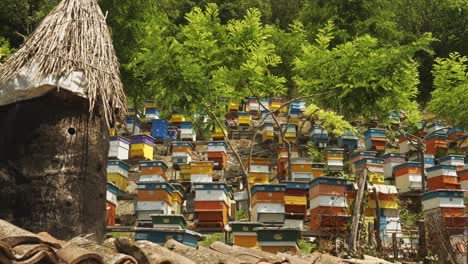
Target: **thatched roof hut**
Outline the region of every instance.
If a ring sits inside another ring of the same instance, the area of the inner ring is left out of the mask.
[[[124,115],[126,108],[126,100],[119,74],[119,64],[116,57],[109,31],[105,22],[105,18],[96,0],[64,0],[47,16],[25,42],[19,50],[0,66],[0,106],[41,96],[54,89],[65,89],[89,99],[89,111],[101,110],[108,123],[113,117],[115,109],[119,108],[119,113]]]

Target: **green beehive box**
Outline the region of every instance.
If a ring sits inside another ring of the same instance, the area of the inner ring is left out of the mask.
[[[257,239],[259,242],[295,242],[299,240],[301,235],[300,230],[301,229],[295,228],[285,228],[265,227],[256,227],[255,230],[257,234]]]
[[[153,214],[151,215],[152,223],[154,228],[161,228],[180,229],[184,229],[187,227],[187,223],[183,215],[179,215],[177,214],[173,215],[157,214]]]
[[[231,228],[233,233],[251,232],[255,232],[255,228],[262,227],[263,227],[263,224],[259,222],[230,222],[229,224]]]

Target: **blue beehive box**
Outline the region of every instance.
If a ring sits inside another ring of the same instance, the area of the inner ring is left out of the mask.
[[[167,229],[145,228],[137,228],[135,231],[135,241],[146,240],[154,243],[161,244],[165,244],[168,240],[173,239],[185,245],[193,247],[198,247],[198,241],[202,240],[202,235],[198,233],[194,232],[190,230],[171,230]]]
[[[169,139],[168,130],[168,128],[169,124],[167,120],[163,119],[155,119],[153,120],[152,121],[152,129],[151,134],[153,138],[160,140],[164,140]]]

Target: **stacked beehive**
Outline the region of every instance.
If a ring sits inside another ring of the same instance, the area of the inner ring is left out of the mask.
[[[247,160],[244,161],[244,166],[248,168],[249,176],[249,184],[252,185],[256,183],[269,183],[270,171],[269,167],[271,162],[270,159],[262,158],[251,158],[250,162]]]
[[[167,164],[160,160],[156,160],[158,161],[140,161],[139,163],[139,167],[140,173],[139,182],[165,182],[168,180],[168,176],[166,172],[168,168]]]
[[[406,162],[395,166],[393,171],[395,178],[395,184],[400,193],[405,193],[422,190],[422,176],[421,163],[412,161]]]
[[[271,225],[283,225],[285,218],[285,193],[286,185],[282,184],[254,184],[251,190],[252,201],[251,202],[251,209],[253,221],[256,221]]]
[[[321,148],[326,148],[328,144],[328,133],[326,130],[319,126],[314,126],[311,128],[310,135],[310,140],[317,146]]]
[[[281,182],[286,185],[285,195],[284,199],[285,203],[285,207],[286,219],[294,219],[305,220],[307,213],[307,201],[308,191],[309,185],[308,187],[308,182]]]
[[[384,177],[389,180],[394,179],[393,176],[393,171],[394,167],[403,163],[405,163],[405,154],[401,153],[387,153],[382,156],[383,160],[384,158],[384,163],[383,167],[384,171]]]
[[[173,111],[171,114],[169,121],[172,124],[177,126],[181,124],[180,123],[185,121],[185,118],[183,114],[178,111]]]
[[[163,119],[155,119],[150,122],[152,122],[152,126],[151,135],[154,139],[159,140],[164,140],[169,139],[168,130],[169,124],[167,120]]]
[[[437,153],[441,151],[445,151],[448,147],[448,138],[447,134],[448,130],[445,124],[441,123],[433,123],[426,128],[425,131],[428,135],[426,138],[426,152],[430,154],[436,155]]]
[[[262,126],[261,130],[262,136],[262,142],[270,142],[274,141],[275,135],[274,126],[274,122],[272,121],[265,121]]]
[[[259,248],[263,251],[275,254],[281,252],[288,251],[294,253],[298,252],[298,241],[301,237],[301,233],[299,229],[293,228],[262,227],[258,227],[254,230],[256,230]]]
[[[440,158],[439,161],[440,164],[447,165],[456,166],[457,170],[460,170],[464,168],[465,164],[465,156],[461,155],[448,155],[448,156]]]
[[[197,183],[209,183],[213,182],[213,176],[212,178],[213,170],[213,161],[198,161],[194,162],[190,162],[190,175],[191,179],[190,180],[192,184]]]
[[[177,140],[179,136],[179,131],[177,127],[173,126],[169,126],[168,129],[168,139],[171,140]]]
[[[258,248],[257,234],[255,229],[264,225],[259,222],[230,222],[229,224],[231,228],[233,237],[233,244],[237,246],[248,248]]]
[[[220,182],[208,182],[204,183],[196,183],[192,185],[195,192],[195,224],[196,228],[206,228],[204,227],[223,228],[227,224],[230,212],[230,207],[232,196],[232,194],[227,184]]]
[[[384,151],[386,146],[387,137],[386,136],[386,130],[384,129],[374,128],[370,128],[364,133],[365,139],[365,147],[369,150]]]
[[[277,151],[277,177],[281,178],[285,176],[286,170],[286,164],[288,160],[288,152],[286,147],[279,147]],[[298,149],[296,148],[292,148],[291,151],[291,158],[298,158],[299,156]]]
[[[295,142],[295,141],[297,137],[297,125],[293,124],[283,124],[285,123],[281,124],[281,129],[286,140],[290,142]],[[282,144],[283,142],[282,138],[280,136],[279,141],[279,143]]]
[[[221,128],[219,125],[215,125],[213,128],[212,136],[212,140],[224,140],[225,136],[225,133],[227,136],[227,129],[226,129],[228,126],[226,122],[225,122]]]
[[[356,172],[355,167],[355,162],[356,162],[365,158],[374,158],[377,156],[377,152],[373,151],[367,151],[359,150],[355,150],[350,156],[349,163],[350,168],[351,166],[351,170],[354,174]]]
[[[174,190],[174,187],[170,184],[166,182],[137,182],[137,196],[136,207],[135,211],[137,216],[137,225],[142,226],[147,226],[151,221],[151,214],[163,214],[168,215],[172,213],[172,198]]]
[[[328,171],[333,172],[342,172],[344,169],[344,150],[342,149],[334,148],[330,148],[325,150],[325,163],[328,169]]]
[[[215,170],[221,170],[226,169],[227,165],[227,145],[225,141],[210,141],[212,142],[208,142],[208,159],[209,161],[213,161],[213,165]]]
[[[310,230],[315,231],[345,231],[348,217],[346,198],[348,185],[346,180],[340,178],[324,177],[318,177],[309,182],[309,198],[310,220]]]
[[[109,226],[114,226],[115,224],[115,220],[117,204],[117,195],[118,195],[120,190],[119,190],[117,186],[112,183],[108,182],[107,184],[106,191],[106,204],[107,220],[106,225]]]
[[[358,148],[359,142],[358,134],[350,131],[346,131],[344,134],[339,137],[338,138],[338,146],[347,150],[348,151],[352,151]]]
[[[127,131],[121,131],[124,133],[129,133],[132,135],[136,135],[140,134],[141,123],[140,116],[139,112],[137,112],[133,109],[129,109],[129,111],[127,115],[125,116],[126,130]]]
[[[112,183],[118,187],[122,192],[126,192],[127,191],[128,181],[128,173],[130,169],[130,166],[126,163],[120,160],[108,160],[107,165],[107,181]]]
[[[140,135],[135,135],[131,136],[130,149],[130,158],[133,159],[140,159],[151,160],[153,159],[155,140],[154,138],[145,134],[138,134]]]
[[[439,190],[434,190],[424,193],[422,199],[425,221],[428,226],[438,227],[441,226],[445,227],[450,234],[461,234],[465,228],[466,218],[464,210],[464,190],[437,189]]]
[[[308,158],[292,158],[291,161],[291,165],[287,162],[286,161],[286,166],[285,170],[286,170],[288,176],[288,180],[292,181],[303,182],[308,182],[313,179],[312,159]],[[291,171],[291,175],[288,175],[289,170]],[[290,170],[289,166],[291,166]]]
[[[179,170],[181,165],[185,164],[189,164],[192,160],[193,152],[194,148],[192,144],[190,142],[184,141],[175,141],[171,143],[172,149],[171,148],[172,156],[172,161],[174,169]]]
[[[383,169],[384,161],[383,159],[377,158],[364,158],[359,160],[354,163],[355,173],[360,174],[365,168],[368,172],[368,181],[374,183],[379,184],[384,183]]]
[[[401,225],[399,217],[398,200],[398,191],[394,185],[370,184],[368,188],[370,193],[369,198],[365,212],[367,219],[373,222],[377,221],[377,217],[380,213],[380,231],[381,237],[385,238],[390,239],[392,234],[395,233],[400,237],[402,233]],[[378,198],[379,208],[377,208],[377,200]]]
[[[156,106],[156,104],[154,100],[145,100],[144,103],[144,112],[145,120],[150,121],[148,120],[159,119],[160,117],[160,112]]]
[[[185,122],[180,122],[180,139],[183,140],[192,141],[196,141],[196,134],[193,128],[193,126],[192,122],[188,121],[183,121]]]
[[[427,184],[428,190],[446,189],[450,189],[459,190],[460,188],[460,184],[458,180],[457,173],[457,166],[451,165],[440,164],[433,167],[427,169]]]
[[[172,197],[172,213],[175,214],[182,214],[183,210],[183,205],[185,194],[185,189],[181,184],[177,183],[172,183],[173,188],[174,186],[174,191]]]

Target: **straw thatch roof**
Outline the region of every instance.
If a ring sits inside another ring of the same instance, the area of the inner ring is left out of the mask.
[[[109,31],[105,22],[105,18],[100,9],[96,0],[63,0],[41,23],[25,42],[21,48],[7,60],[4,64],[0,65],[0,95],[8,95],[7,87],[19,76],[26,76],[31,79],[27,87],[22,87],[24,92],[25,88],[32,90],[44,89],[43,80],[53,80],[57,88],[63,87],[62,82],[65,78],[81,81],[77,87],[82,87],[81,95],[88,98],[90,111],[101,110],[108,123],[113,117],[115,108],[119,108],[120,116],[126,112],[126,100],[119,74],[119,64],[116,57]],[[20,100],[25,100],[19,95],[14,95]],[[37,97],[43,94],[31,92]],[[16,84],[25,82],[15,82]]]

